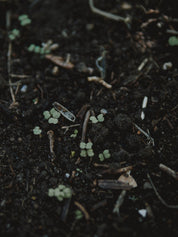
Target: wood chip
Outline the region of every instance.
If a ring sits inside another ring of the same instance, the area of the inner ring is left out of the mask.
[[[118,189],[129,190],[133,188],[133,187],[126,183],[122,182],[118,180],[108,179],[99,179],[98,182],[98,186],[101,188],[105,189],[109,189],[120,190]]]
[[[49,55],[45,55],[45,58],[50,60],[52,62],[59,66],[60,66],[67,69],[72,69],[74,66],[72,63],[67,60],[65,61],[62,57],[58,56],[53,56],[55,55],[47,54]]]

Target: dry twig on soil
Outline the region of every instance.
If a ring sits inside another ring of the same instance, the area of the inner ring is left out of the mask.
[[[164,165],[165,164],[160,164],[159,167],[162,171],[164,171],[175,179],[178,180],[178,172],[176,172],[170,168]]]
[[[163,199],[158,192],[154,184],[153,183],[153,182],[149,174],[147,172],[147,176],[154,190],[156,195],[163,205],[167,207],[168,208],[174,209],[178,209],[178,205],[168,205]]]

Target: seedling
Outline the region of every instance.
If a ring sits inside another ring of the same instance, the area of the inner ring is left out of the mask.
[[[95,124],[95,123],[102,122],[104,121],[104,117],[103,114],[99,114],[97,117],[97,119],[95,116],[91,116],[90,118],[91,122]]]
[[[83,214],[80,210],[76,210],[75,213],[75,219],[78,220],[82,219],[83,218]]]
[[[111,156],[109,150],[105,149],[107,150],[102,151],[104,152],[99,154],[99,158],[101,162],[105,160],[106,159],[110,158]]]
[[[22,16],[21,14],[18,18],[18,19],[20,22],[21,26],[25,26],[31,24],[31,19],[29,19],[28,15],[24,14]]]
[[[75,155],[75,151],[71,151],[70,158],[73,158]]]
[[[34,135],[40,135],[42,131],[39,126],[36,126],[33,130]]]
[[[94,155],[93,148],[92,150],[93,143],[91,142],[86,143],[82,142],[80,144],[81,151],[80,154],[81,157],[88,157],[86,156],[91,157],[95,156]]]
[[[70,135],[71,138],[76,138],[78,133],[78,131],[79,130],[75,129],[73,134]]]
[[[50,124],[57,124],[58,122],[59,116],[60,118],[60,113],[53,108],[49,111],[44,111],[43,114],[45,119],[49,121],[47,122]]]
[[[168,42],[170,46],[178,46],[178,37],[174,36],[173,36],[169,37],[169,38]]]
[[[34,45],[36,44],[31,44],[28,48],[27,50],[30,52],[34,52],[34,53],[42,55],[47,54],[51,53],[49,52],[51,51],[47,48],[42,47],[38,46]]]
[[[19,37],[20,37],[20,31],[17,29],[13,29],[9,34],[9,39],[12,41]]]
[[[71,198],[72,196],[72,190],[64,185],[59,185],[58,187],[54,189],[52,188],[51,187],[48,191],[48,196],[51,197],[56,197],[59,201],[63,201],[65,199]]]

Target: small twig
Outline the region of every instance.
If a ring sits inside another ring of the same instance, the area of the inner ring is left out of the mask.
[[[137,69],[138,71],[142,71],[142,70],[147,63],[148,62],[148,58],[145,58],[142,62]]]
[[[92,77],[88,77],[88,81],[91,82],[93,82],[91,81],[97,82],[101,84],[108,89],[111,89],[112,87],[112,85],[108,83],[101,78],[96,76],[90,76]]]
[[[64,126],[60,128],[65,129],[65,133],[64,131],[65,134],[69,129],[70,128],[77,127],[81,125],[79,124],[73,124],[75,125]]]
[[[120,215],[120,208],[124,201],[124,198],[126,194],[126,190],[122,190],[121,194],[119,195],[114,207],[113,212],[114,213],[118,213],[116,214]]]
[[[91,111],[89,110],[88,110],[85,116],[85,117],[82,130],[82,135],[81,142],[85,142],[85,140],[87,128],[88,123],[90,116]]]
[[[132,124],[142,133],[144,134],[142,135],[145,135],[149,142],[150,143],[154,146],[155,145],[154,140],[150,135],[150,134],[147,133],[137,125],[134,123]]]
[[[21,78],[22,79],[32,77],[31,75],[22,75],[14,74],[10,73],[9,76],[13,78]]]
[[[128,22],[129,24],[131,20],[130,17],[126,17],[126,18],[116,15],[110,13],[99,9],[94,6],[93,0],[89,0],[89,5],[91,9],[91,11],[99,15],[103,16],[112,20],[119,21],[121,21],[127,24],[128,26]]]
[[[10,92],[12,100],[12,105],[11,103],[10,107],[14,107],[12,106],[19,104],[16,101],[12,86],[11,84],[12,84],[10,77],[11,71],[11,62],[12,48],[12,44],[10,40],[9,41],[8,47],[7,58],[7,69],[9,81],[9,84]],[[6,18],[6,26],[7,30],[9,30],[11,22],[11,15],[10,11],[7,11]]]
[[[177,209],[178,209],[178,205],[168,205],[163,199],[158,192],[154,184],[153,183],[153,182],[148,172],[147,175],[147,176],[152,186],[152,188],[153,188],[155,193],[157,197],[161,202],[162,204],[168,208]]]
[[[50,147],[50,151],[53,161],[55,159],[54,144],[54,132],[51,130],[50,129],[47,133],[49,140]]]
[[[133,166],[129,166],[121,168],[117,169],[114,169],[110,168],[106,170],[104,170],[103,169],[102,174],[115,174],[124,173],[129,171],[133,169]]]
[[[88,221],[90,218],[89,214],[86,210],[79,202],[75,201],[74,204],[82,211],[84,215],[86,220]]]
[[[163,171],[164,171],[175,179],[178,180],[178,172],[176,172],[170,168],[166,166],[163,164],[159,164],[159,168]]]

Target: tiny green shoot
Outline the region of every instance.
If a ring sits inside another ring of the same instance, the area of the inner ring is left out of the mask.
[[[64,185],[59,185],[58,187],[54,189],[52,188],[51,187],[48,191],[48,196],[51,197],[56,197],[59,201],[63,201],[64,199],[71,198],[72,196],[72,190],[68,187],[67,187]]]
[[[83,218],[83,214],[80,210],[76,210],[75,213],[75,219],[78,220],[82,219]]]
[[[88,143],[81,142],[80,145],[81,153],[80,151],[80,156],[83,157],[87,157],[85,156],[92,157],[94,156],[93,148],[92,150],[93,143],[92,142],[88,142]]]
[[[169,38],[168,42],[170,46],[178,46],[178,37],[174,36],[173,36],[169,37]]]
[[[95,124],[99,122],[103,122],[104,120],[104,115],[103,114],[99,114],[96,118],[95,116],[90,116],[90,118],[91,122]]]
[[[20,22],[21,26],[25,26],[31,24],[31,19],[29,19],[28,15],[24,14],[22,16],[21,14],[18,18],[18,19]]]
[[[36,126],[33,130],[34,135],[40,135],[42,131],[39,126]]]
[[[20,31],[17,29],[12,29],[14,30],[10,31],[9,35],[9,39],[12,41],[19,37],[20,37]]]
[[[43,113],[44,119],[48,120],[48,123],[51,124],[57,124],[58,122],[59,116],[60,118],[60,113],[53,108],[49,111],[44,111]]]
[[[98,156],[101,162],[105,160],[106,159],[110,158],[111,157],[110,153],[108,149],[104,150],[102,153],[98,154],[100,155]]]
[[[76,128],[73,133],[73,134],[70,135],[71,138],[76,138],[78,133],[78,130]]]

